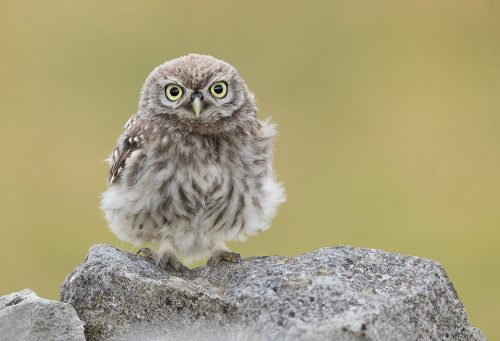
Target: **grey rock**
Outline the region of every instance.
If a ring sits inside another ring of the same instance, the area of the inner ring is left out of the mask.
[[[39,297],[32,291],[26,288],[25,290],[0,297],[0,340],[4,341],[45,341],[49,340],[54,341],[85,341],[83,322],[79,319],[77,313],[70,304],[47,300]]]
[[[376,250],[347,247],[326,248],[292,258],[275,256],[246,258],[239,264],[222,263],[214,268],[205,266],[187,271],[181,276],[171,272],[162,273],[154,264],[144,258],[104,245],[98,245],[91,248],[87,257],[67,278],[61,289],[61,300],[72,304],[86,324],[85,331],[88,340],[279,340],[485,340],[479,330],[470,326],[464,308],[444,269],[435,261]]]

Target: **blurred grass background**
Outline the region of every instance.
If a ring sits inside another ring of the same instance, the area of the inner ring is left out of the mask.
[[[47,298],[58,299],[58,289],[67,274],[84,258],[90,245],[104,242],[133,251],[132,246],[118,241],[108,230],[98,208],[99,196],[106,186],[107,167],[103,161],[112,149],[125,121],[135,110],[141,84],[152,68],[166,60],[192,52],[211,54],[235,65],[256,95],[262,118],[271,116],[279,125],[281,135],[277,143],[276,168],[287,189],[288,199],[268,232],[231,247],[245,256],[268,254],[294,255],[325,246],[345,244],[380,249],[436,259],[445,266],[473,322],[491,339],[500,339],[497,315],[500,304],[500,226],[500,4],[495,0],[400,1],[253,1],[181,2],[163,1],[137,2],[115,1],[0,1],[0,83],[2,154],[0,173],[0,295],[28,287]]]

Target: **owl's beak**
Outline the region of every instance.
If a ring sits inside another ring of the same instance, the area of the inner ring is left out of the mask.
[[[198,116],[199,118],[202,107],[202,96],[200,93],[196,92],[191,96],[191,105],[194,112],[197,118]]]

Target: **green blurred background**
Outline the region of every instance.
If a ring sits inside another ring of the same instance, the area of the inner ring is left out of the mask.
[[[246,256],[269,254],[295,255],[322,247],[344,244],[381,249],[435,259],[445,266],[473,322],[491,339],[500,339],[500,330],[497,319],[500,306],[500,227],[500,2],[493,0],[403,1],[247,1],[182,2],[62,1],[1,1],[0,24],[0,85],[2,148],[0,175],[0,295],[28,287],[47,298],[58,299],[58,289],[67,274],[83,259],[90,245],[104,242],[133,251],[133,247],[116,239],[109,231],[98,207],[100,194],[106,187],[107,167],[103,160],[108,156],[125,121],[135,110],[142,82],[155,65],[172,58],[192,52],[211,54],[235,65],[256,94],[262,118],[271,116],[281,129],[276,152],[276,168],[287,189],[288,201],[281,209],[270,230],[243,243],[233,243],[232,248]]]

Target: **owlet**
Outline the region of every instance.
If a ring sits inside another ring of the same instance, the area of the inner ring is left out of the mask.
[[[221,260],[239,262],[241,256],[228,250],[225,241],[240,240],[268,228],[277,208],[285,199],[283,187],[276,181],[272,165],[273,151],[272,144],[276,134],[276,125],[256,119],[257,110],[254,97],[234,67],[210,56],[191,54],[164,63],[153,70],[143,86],[137,111],[128,121],[109,160],[109,187],[102,195],[101,207],[112,231],[121,239],[137,245],[152,242],[159,245],[159,253],[143,247],[139,251],[165,269],[169,266],[180,272],[183,268],[177,257],[190,261],[211,255],[208,265],[217,265]]]

